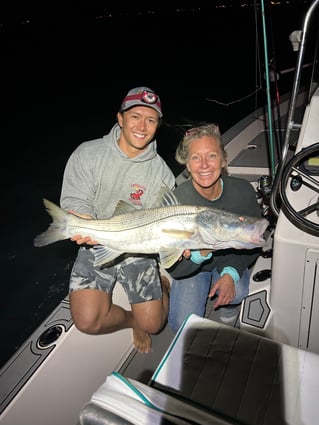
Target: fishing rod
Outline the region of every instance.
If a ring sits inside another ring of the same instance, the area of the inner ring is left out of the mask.
[[[270,93],[270,81],[269,68],[267,64],[269,63],[268,55],[267,36],[265,17],[264,0],[261,0],[262,25],[263,29],[264,52],[265,62],[265,71],[266,89],[267,103],[268,117],[269,139],[269,144],[270,166],[271,176],[273,180],[275,177],[275,163],[274,142],[273,136],[274,132],[274,129],[272,115],[272,105]]]

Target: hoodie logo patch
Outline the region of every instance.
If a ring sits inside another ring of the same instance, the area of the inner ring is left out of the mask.
[[[130,194],[130,200],[136,205],[142,205],[142,201],[141,198],[145,191],[145,187],[141,186],[138,184],[133,184],[132,186],[131,184],[132,191]]]

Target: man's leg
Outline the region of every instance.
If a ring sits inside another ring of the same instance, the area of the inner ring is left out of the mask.
[[[211,284],[211,274],[208,272],[202,272],[192,277],[178,280],[173,279],[171,284],[170,301],[168,320],[168,322],[172,329],[176,332],[187,316],[192,313],[196,314],[203,317],[205,313],[207,298]]]
[[[156,334],[163,328],[167,321],[169,300],[170,284],[168,278],[162,275],[161,277],[162,289],[162,298],[134,304],[131,305],[133,315],[132,319],[133,337],[134,345],[139,352],[148,353],[151,349],[151,341],[150,334]]]
[[[155,259],[139,257],[129,257],[112,267],[101,269],[93,265],[94,256],[91,249],[81,248],[73,268],[70,281],[70,302],[72,317],[76,326],[80,331],[90,334],[104,334],[114,332],[126,328],[132,328],[134,343],[138,351],[149,352],[151,348],[151,339],[149,334],[158,332],[163,326],[167,318],[168,306],[168,282],[161,284],[157,263]],[[112,292],[116,279],[121,283],[128,296],[129,301],[132,307],[132,311],[128,311],[121,307],[112,303]]]
[[[102,291],[93,289],[85,289],[74,291],[70,294],[70,303],[72,318],[76,327],[82,332],[96,335],[109,333],[129,327],[128,312],[121,307],[111,303],[111,295]]]
[[[168,303],[170,284],[168,279],[164,276],[160,277],[157,260],[149,257],[129,257],[119,265],[118,276],[118,280],[122,285],[127,294],[132,310],[130,317],[130,324],[133,329],[133,338],[135,347],[138,351],[146,353],[151,350],[151,341],[150,334],[156,334],[161,330],[167,321],[168,309]]]
[[[80,331],[90,334],[101,334],[108,333],[121,328],[121,324],[125,321],[125,311],[120,308],[114,308],[112,304],[112,292],[116,279],[116,270],[112,267],[104,270],[94,266],[94,258],[93,249],[81,247],[78,252],[70,277],[70,286],[69,290],[70,305],[72,317],[75,325]]]
[[[70,294],[70,303],[73,321],[77,328],[84,333],[93,334],[105,334],[115,332],[122,329],[128,328],[132,328],[133,332],[133,342],[136,348],[139,352],[148,353],[151,349],[151,339],[150,334],[154,334],[160,331],[166,323],[168,310],[168,289],[167,284],[162,284],[163,290],[163,298],[135,304],[132,304],[132,311],[128,311],[117,305],[111,303],[111,295],[99,290],[89,289],[85,289],[74,291]]]

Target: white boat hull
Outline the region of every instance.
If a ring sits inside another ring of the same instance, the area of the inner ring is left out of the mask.
[[[133,348],[132,339],[132,330],[128,329],[106,335],[93,336],[82,333],[72,324],[69,311],[68,302],[64,301],[46,322],[47,327],[61,325],[64,330],[56,341],[46,347],[50,352],[41,359],[43,350],[39,349],[37,342],[39,335],[34,334],[7,364],[1,369],[1,396],[2,405],[7,404],[0,416],[0,425],[76,425],[81,407],[90,397],[93,391],[104,382],[105,376],[114,370],[118,370]],[[116,285],[114,296],[115,302],[129,308],[126,295],[120,285]],[[66,322],[71,326],[66,330]],[[66,311],[61,312],[61,308]],[[15,397],[11,397],[16,393]]]

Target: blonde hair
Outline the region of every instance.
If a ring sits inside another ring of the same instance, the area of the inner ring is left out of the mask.
[[[208,123],[197,127],[192,128],[185,133],[183,139],[179,143],[176,150],[175,154],[175,158],[178,163],[182,165],[186,165],[188,161],[189,152],[189,148],[192,141],[200,138],[205,136],[212,137],[217,141],[223,160],[227,163],[227,155],[221,138],[221,134],[218,125],[212,123]],[[223,169],[223,171],[227,169],[227,164]]]

